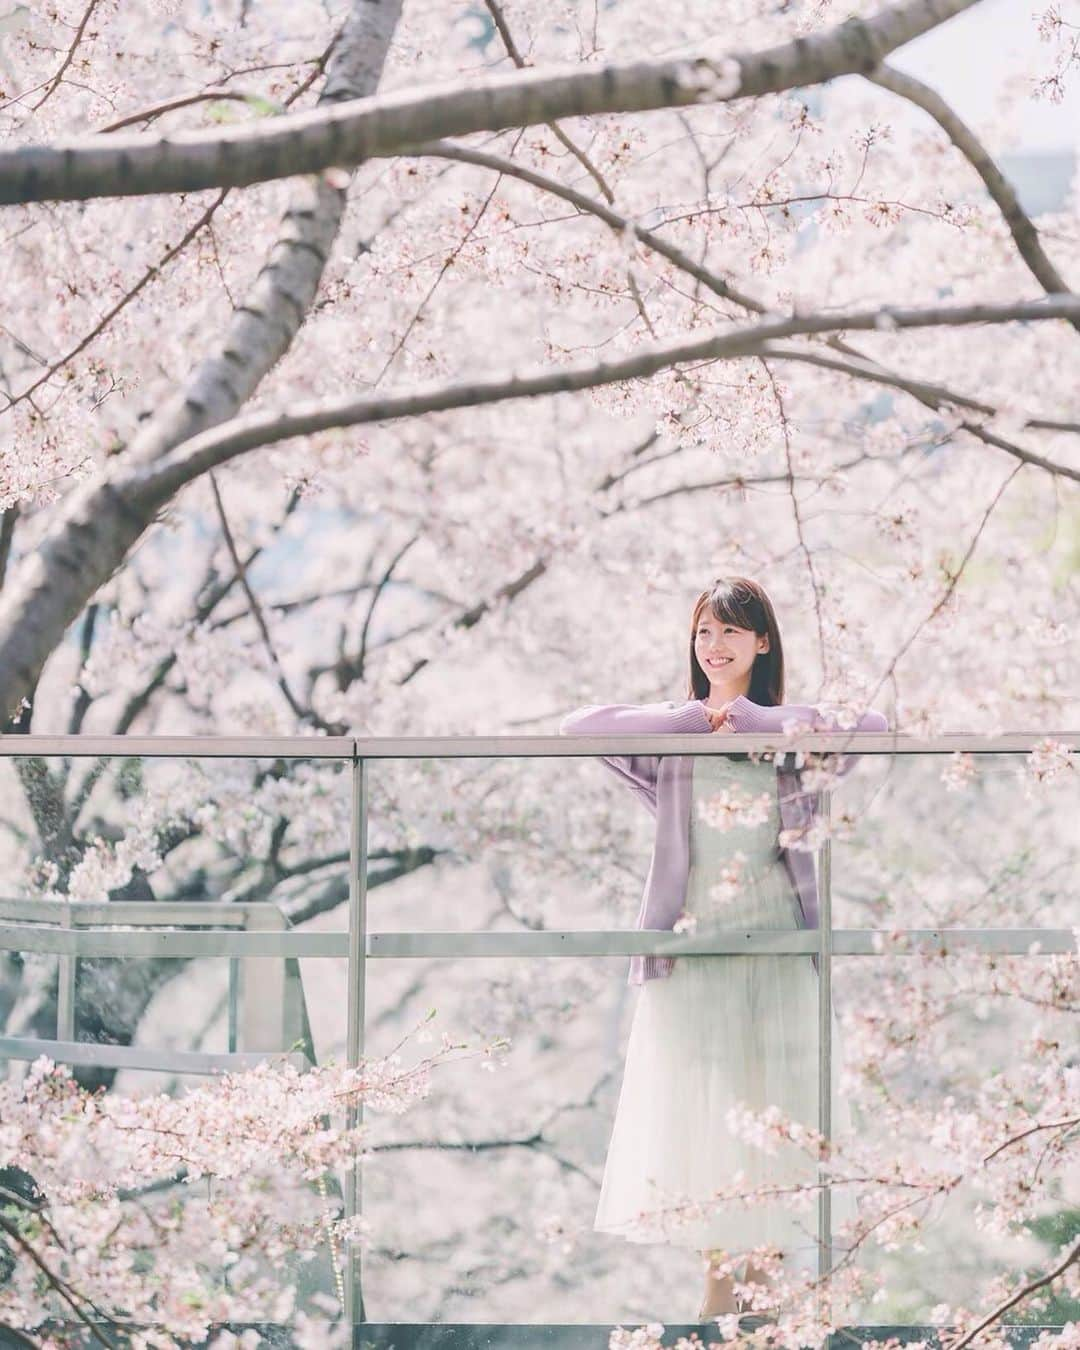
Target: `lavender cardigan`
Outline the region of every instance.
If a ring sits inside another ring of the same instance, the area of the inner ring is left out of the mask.
[[[671,930],[684,906],[689,868],[689,823],[693,757],[665,755],[615,755],[599,757],[640,797],[656,819],[653,853],[636,925],[637,929]],[[567,715],[559,726],[560,735],[712,734],[702,699],[678,703],[589,705]],[[730,703],[728,718],[733,732],[781,732],[785,721],[792,719],[820,730],[838,729],[837,724],[811,705],[785,704],[765,707],[741,695]],[[796,922],[800,928],[817,928],[819,920],[818,897],[813,854],[805,850],[784,848],[779,854],[792,885]],[[802,789],[800,772],[778,759],[776,773],[779,812],[782,828],[806,832],[817,819],[817,794]],[[671,973],[676,957],[631,955],[628,983],[634,986]],[[886,732],[888,719],[873,709],[859,718],[855,731]],[[854,767],[858,756],[845,753],[836,766],[841,775]]]

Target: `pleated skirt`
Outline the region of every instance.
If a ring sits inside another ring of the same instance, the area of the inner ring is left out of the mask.
[[[678,956],[671,973],[634,988],[635,1004],[620,1090],[593,1229],[637,1242],[659,1242],[736,1254],[766,1241],[779,1246],[792,1269],[813,1270],[817,1257],[817,1191],[793,1199],[795,1190],[817,1182],[814,1154],[789,1140],[769,1141],[764,1129],[752,1140],[741,1138],[730,1127],[742,1106],[756,1112],[772,1106],[815,1130],[818,1126],[818,978],[810,956]],[[707,899],[717,874],[714,858],[706,864],[699,834],[696,869],[693,854],[686,909],[704,911],[717,927],[797,928],[791,886],[775,848],[775,833],[766,828],[743,832],[739,843],[750,863],[739,893],[719,911]],[[848,1131],[851,1123],[848,1105],[835,1088],[842,1051],[833,1016],[833,1135]],[[711,1203],[714,1194],[765,1187],[787,1190],[765,1204]],[[839,1185],[831,1191],[832,1229],[853,1216],[851,1191]],[[693,1221],[684,1224],[674,1213],[679,1206]]]

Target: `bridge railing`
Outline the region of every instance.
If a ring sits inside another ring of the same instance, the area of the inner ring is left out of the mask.
[[[54,955],[58,962],[56,1038],[0,1037],[0,1058],[25,1059],[41,1054],[75,1065],[210,1074],[251,1064],[268,1055],[290,1054],[298,1064],[315,1059],[299,972],[300,960],[332,958],[346,962],[345,1060],[355,1066],[365,1052],[365,1009],[369,961],[437,957],[460,961],[504,957],[534,960],[655,954],[816,955],[818,963],[818,1127],[827,1139],[833,1136],[832,974],[835,957],[880,955],[887,935],[891,954],[906,950],[1016,954],[1073,952],[1077,942],[1072,927],[835,929],[833,923],[833,854],[828,836],[815,854],[821,920],[817,928],[773,931],[715,930],[703,933],[559,928],[524,931],[371,931],[368,914],[370,785],[379,761],[597,758],[612,755],[724,755],[796,765],[807,754],[841,750],[872,760],[936,756],[1026,756],[1046,732],[994,736],[946,735],[924,739],[892,733],[816,732],[792,738],[776,735],[571,736],[415,737],[380,738],[0,736],[0,759],[39,765],[53,758],[96,761],[95,771],[117,760],[257,760],[281,768],[291,764],[334,765],[347,775],[347,927],[332,932],[293,928],[279,905],[215,900],[174,903],[47,900],[14,896],[0,901],[0,951]],[[78,1039],[75,1011],[79,961],[99,957],[166,959],[228,958],[228,1049],[219,1053],[108,1045]],[[823,1184],[817,1201],[817,1264],[822,1274],[833,1266],[830,1188]],[[345,1286],[348,1318],[364,1321],[360,1250],[353,1248]],[[345,1212],[358,1215],[363,1203],[362,1172],[358,1169],[346,1179]],[[833,793],[822,789],[816,802],[822,820],[830,821]],[[1055,737],[1076,749],[1080,735],[1059,732]]]

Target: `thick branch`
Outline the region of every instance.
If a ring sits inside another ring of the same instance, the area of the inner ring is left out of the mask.
[[[339,231],[345,208],[345,190],[321,180],[307,180],[297,185],[259,275],[231,317],[227,328],[174,397],[144,426],[124,454],[125,460],[146,460],[161,456],[189,437],[232,416],[287,351],[313,303],[331,249]],[[400,12],[402,0],[355,0],[329,59],[325,85],[318,100],[320,109],[337,108],[376,89]],[[120,138],[111,138],[102,144],[115,145]]]
[[[637,239],[718,296],[758,315],[766,312],[766,306],[657,234],[613,210],[611,206],[536,170],[517,163],[513,159],[449,141],[435,141],[407,153],[454,160],[475,165],[516,178],[571,203],[582,212],[595,216],[617,232],[630,229]],[[927,381],[901,375],[862,354],[839,336],[831,336],[823,344],[842,354],[844,359],[833,358],[811,347],[764,350],[760,353],[841,371],[848,375],[903,390],[933,411],[948,403],[993,417],[998,410],[992,405]],[[1073,471],[988,431],[977,422],[964,421],[963,429],[982,441],[1055,474],[1074,476]],[[1044,418],[1030,418],[1024,424],[1033,429],[1080,432],[1078,423]]]
[[[974,305],[791,316],[743,326],[729,326],[705,336],[654,344],[612,361],[578,363],[531,373],[457,384],[425,386],[408,393],[371,398],[318,401],[287,413],[271,412],[246,416],[195,438],[157,464],[118,476],[117,483],[137,511],[153,510],[195,477],[252,449],[333,428],[388,421],[457,408],[586,389],[627,380],[645,378],[684,362],[736,358],[758,354],[766,343],[779,338],[834,331],[921,328],[1080,316],[1080,297],[1063,296],[1006,305]],[[1074,477],[1073,472],[1055,465],[1055,471]]]
[[[1013,188],[975,134],[935,90],[909,75],[886,65],[881,65],[867,75],[868,79],[920,107],[935,120],[981,178],[989,194],[999,208],[1020,254],[1029,269],[1047,293],[1063,293],[1071,288],[1043,249],[1035,226],[1023,210]],[[1073,326],[1080,332],[1080,319],[1072,319]]]
[[[105,144],[85,137],[54,146],[26,147],[0,154],[0,203],[96,198],[238,186],[360,162],[438,137],[533,125],[573,116],[641,111],[758,96],[818,84],[846,74],[869,72],[894,50],[970,6],[976,0],[909,0],[868,20],[852,19],[827,31],[757,53],[733,54],[726,58],[683,58],[609,66],[595,71],[579,67],[491,76],[462,89],[461,82],[358,101],[347,107],[315,110],[262,121],[257,125],[190,132],[166,139],[148,135],[118,137]]]
[[[337,236],[345,206],[345,191],[325,182],[300,183],[261,272],[221,338],[191,374],[185,386],[146,423],[122,457],[124,463],[153,461],[198,433],[233,416],[287,350],[314,300],[330,248]],[[66,501],[59,521],[37,552],[26,557],[6,589],[0,609],[0,708],[15,708],[87,601],[121,563],[130,547],[150,524],[153,517],[122,501],[108,482],[97,481],[77,489]],[[376,88],[400,12],[401,0],[355,0],[332,53],[320,105],[352,100]],[[96,505],[105,512],[99,521],[92,514]]]
[[[899,375],[864,357],[855,355],[842,359],[809,347],[789,347],[769,346],[761,355],[778,359],[813,365],[908,393],[926,405],[937,409],[946,404],[966,409],[992,417],[1000,410],[995,406],[942,385],[916,377]],[[1033,417],[1024,420],[1024,428],[1080,433],[1080,421]]]

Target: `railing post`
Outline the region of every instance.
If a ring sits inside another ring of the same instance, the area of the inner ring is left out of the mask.
[[[366,979],[367,821],[367,762],[357,757],[353,760],[350,829],[349,915],[347,981],[348,1018],[346,1055],[349,1068],[358,1067],[364,1052],[365,992]],[[346,1243],[344,1259],[345,1320],[353,1328],[365,1321],[362,1285],[361,1251],[358,1243]],[[359,1163],[345,1177],[345,1219],[361,1215],[362,1209],[362,1171]],[[347,1125],[351,1128],[363,1121],[363,1099],[357,1105],[349,1107]]]
[[[283,957],[242,957],[237,960],[239,989],[238,1003],[230,1006],[230,1022],[235,1007],[239,1048],[245,1051],[279,1052],[293,1049],[285,1020],[287,980],[287,959]],[[283,931],[286,926],[279,911],[271,907],[260,906],[248,908],[244,925],[245,931]]]
[[[75,1038],[75,1005],[76,967],[77,958],[73,955],[60,955],[58,959],[57,1024],[57,1040],[64,1042],[73,1042]]]
[[[234,1054],[237,1050],[238,1042],[239,986],[239,972],[240,966],[239,959],[231,956],[228,961],[228,994],[227,999],[228,1021],[228,1033],[227,1051]]]
[[[822,844],[819,887],[819,945],[818,1018],[819,1027],[818,1130],[827,1142],[832,1140],[832,998],[831,987],[833,942],[831,900],[831,840],[829,833],[831,810],[831,789],[824,789],[818,792],[819,819],[824,825],[826,834]],[[823,1280],[832,1268],[831,1189],[826,1183],[818,1192],[818,1279]],[[824,1298],[819,1306],[824,1314],[832,1301]],[[820,1162],[817,1169],[819,1183],[824,1169]]]

